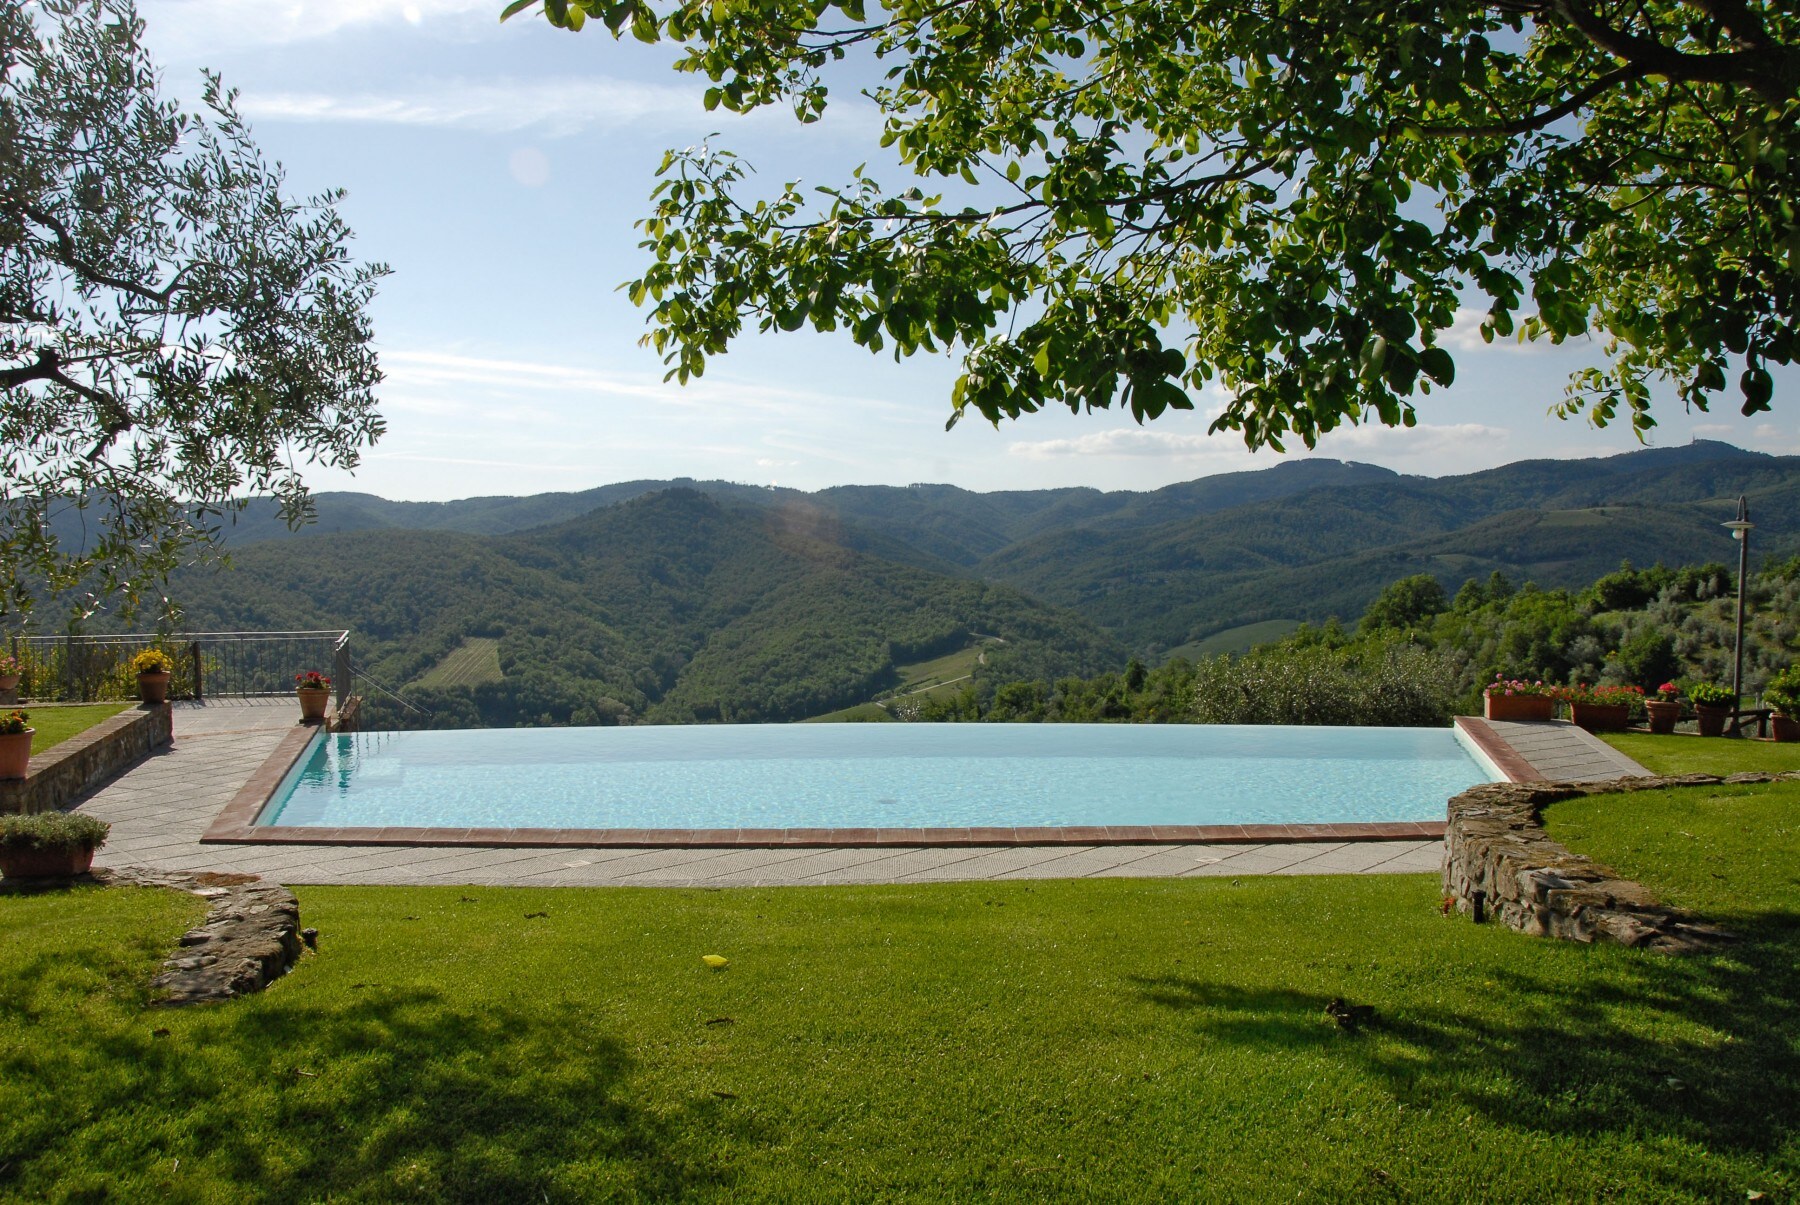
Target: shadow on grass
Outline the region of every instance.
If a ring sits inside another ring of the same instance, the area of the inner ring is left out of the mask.
[[[453,1007],[436,991],[371,987],[329,1004],[294,999],[231,1003],[202,1014],[139,1013],[101,1032],[80,1023],[21,1058],[0,1059],[8,1075],[36,1080],[35,1097],[69,1106],[14,1138],[12,1171],[0,1167],[0,1196],[34,1162],[35,1173],[80,1194],[82,1177],[102,1173],[127,1195],[158,1184],[171,1161],[208,1185],[207,1195],[266,1200],[313,1200],[341,1195],[475,1201],[587,1199],[614,1196],[675,1196],[706,1187],[729,1187],[733,1172],[715,1152],[773,1141],[769,1131],[726,1098],[640,1100],[633,1092],[633,1061],[621,1044],[556,1006]]]
[[[1719,918],[1746,940],[1724,953],[1687,957],[1568,948],[1570,958],[1594,957],[1591,972],[1559,978],[1500,966],[1486,971],[1496,986],[1464,1010],[1416,999],[1374,1000],[1379,1014],[1360,1033],[1343,1033],[1323,1014],[1330,995],[1280,989],[1264,990],[1167,975],[1134,981],[1147,1001],[1193,1016],[1203,1034],[1224,1042],[1305,1052],[1329,1051],[1381,1075],[1409,1108],[1458,1104],[1499,1125],[1537,1132],[1581,1136],[1608,1134],[1669,1137],[1766,1156],[1791,1142],[1792,1120],[1800,1111],[1800,916],[1784,912]]]

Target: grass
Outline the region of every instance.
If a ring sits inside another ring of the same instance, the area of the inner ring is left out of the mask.
[[[1608,744],[1656,774],[1705,773],[1721,775],[1750,771],[1784,772],[1800,770],[1800,744],[1708,737],[1681,734],[1661,735],[1633,732],[1599,734]]]
[[[428,671],[415,680],[413,685],[424,687],[438,687],[475,686],[503,681],[504,677],[500,664],[498,639],[469,637]]]
[[[131,703],[104,703],[78,706],[33,707],[28,704],[24,707],[29,715],[29,723],[35,730],[30,751],[35,755],[135,705]]]
[[[1192,641],[1169,650],[1163,657],[1164,661],[1182,657],[1192,660],[1228,653],[1235,655],[1244,652],[1257,645],[1277,641],[1287,636],[1300,626],[1300,620],[1276,619],[1226,629],[1197,641]]]
[[[0,1197],[20,1200],[171,1199],[190,1201],[373,1199],[569,1201],[677,1196],[701,1200],[1480,1199],[1506,1184],[1535,1199],[1738,1200],[1800,1188],[1793,941],[1692,960],[1546,941],[1441,915],[1433,876],[1016,882],[741,890],[314,888],[300,891],[306,921],[322,930],[320,951],[259,997],[173,1013],[147,1008],[146,980],[200,907],[187,897],[126,889],[0,899]],[[1376,1009],[1366,1030],[1344,1033],[1322,1014],[1335,995]],[[1793,913],[1796,884],[1771,874],[1761,908]],[[1769,809],[1719,822],[1768,829]],[[1650,850],[1687,839],[1649,825]],[[1672,861],[1670,879],[1687,884],[1696,869]],[[732,959],[722,973],[701,965],[707,952]]]

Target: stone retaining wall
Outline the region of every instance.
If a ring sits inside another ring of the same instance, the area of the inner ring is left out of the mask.
[[[20,780],[0,780],[0,814],[45,812],[63,809],[172,741],[172,709],[168,704],[143,705],[113,716],[31,758],[27,778]]]
[[[1800,774],[1750,773],[1721,778],[1713,775],[1655,776],[1582,783],[1483,783],[1449,800],[1443,887],[1460,911],[1482,922],[1491,917],[1525,933],[1585,942],[1602,941],[1679,953],[1711,948],[1731,939],[1731,935],[1681,910],[1661,904],[1648,890],[1603,864],[1574,853],[1549,838],[1541,825],[1542,808],[1558,801],[1586,795],[1717,784],[1800,779]]]

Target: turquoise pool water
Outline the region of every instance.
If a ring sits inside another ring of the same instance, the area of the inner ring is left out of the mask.
[[[291,826],[385,827],[664,828],[917,827],[1313,823],[1442,820],[1448,797],[1491,776],[1448,729],[1230,726],[841,724],[470,730],[321,736],[266,807],[258,823]]]

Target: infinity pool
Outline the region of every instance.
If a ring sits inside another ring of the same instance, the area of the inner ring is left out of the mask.
[[[350,827],[658,829],[903,828],[1359,823],[1442,820],[1448,797],[1495,776],[1464,747],[1454,729],[1158,725],[837,724],[475,730],[322,735],[296,764],[256,821],[261,825]]]

